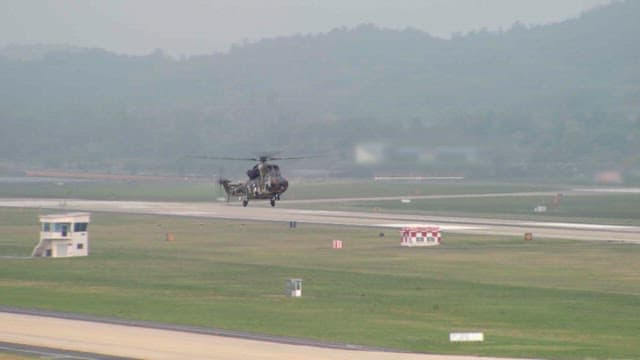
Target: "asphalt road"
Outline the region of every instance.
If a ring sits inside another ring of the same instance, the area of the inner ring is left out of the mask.
[[[48,199],[0,199],[0,207],[41,208],[72,211],[76,210],[140,214],[153,214],[207,218],[286,222],[310,223],[336,225],[397,228],[411,224],[436,225],[441,227],[446,236],[446,232],[457,233],[495,235],[523,236],[527,232],[531,232],[535,238],[570,239],[578,240],[640,243],[640,226],[627,226],[548,222],[462,217],[427,216],[384,213],[378,212],[374,213],[339,211],[304,210],[262,206],[250,206],[245,208],[224,203],[147,202],[135,201],[104,201],[69,199],[64,200]]]

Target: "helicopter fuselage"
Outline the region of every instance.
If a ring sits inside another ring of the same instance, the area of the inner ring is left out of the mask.
[[[228,198],[232,196],[237,197],[243,202],[243,206],[247,206],[249,200],[254,199],[267,199],[271,201],[271,205],[275,207],[275,201],[280,200],[280,196],[288,189],[288,180],[281,175],[278,165],[262,162],[247,171],[248,181],[234,183],[225,179],[219,181],[227,194]]]

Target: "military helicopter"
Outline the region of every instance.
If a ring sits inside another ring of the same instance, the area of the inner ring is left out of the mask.
[[[270,163],[267,161],[280,160],[302,159],[314,157],[315,156],[299,157],[282,157],[271,155],[259,155],[258,157],[248,158],[225,157],[203,156],[195,156],[195,158],[221,160],[256,161],[259,162],[246,172],[249,179],[245,181],[232,182],[232,181],[221,177],[218,182],[224,189],[227,195],[227,202],[229,202],[231,197],[237,197],[241,200],[244,207],[248,206],[249,200],[256,199],[269,199],[272,207],[276,206],[276,201],[280,200],[281,196],[288,188],[289,184],[287,179],[281,175],[280,168],[278,165]]]

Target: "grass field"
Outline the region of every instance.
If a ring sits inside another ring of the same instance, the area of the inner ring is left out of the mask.
[[[391,196],[430,195],[488,194],[493,193],[527,192],[540,191],[552,191],[561,187],[540,185],[509,183],[501,184],[497,183],[453,182],[379,182],[362,180],[364,181],[322,182],[308,182],[294,183],[285,195],[287,199],[315,199],[340,198]]]
[[[23,197],[46,198],[78,198],[96,200],[109,200],[124,199],[146,201],[215,201],[222,193],[217,186],[212,183],[197,183],[186,182],[182,183],[166,182],[85,182],[49,182],[14,182],[0,183],[0,197]]]
[[[446,234],[442,247],[427,249],[400,249],[396,230],[299,225],[297,229],[288,229],[287,224],[118,215],[94,213],[90,228],[91,256],[84,258],[54,259],[0,259],[0,304],[12,306],[195,325],[386,347],[423,352],[570,359],[636,358],[640,351],[640,273],[639,246],[546,239],[526,243],[520,238],[473,236]],[[0,209],[0,255],[29,255],[37,239],[37,210]],[[484,331],[486,342],[479,344],[449,344],[449,331]],[[302,299],[284,297],[284,280],[297,277],[304,278]],[[343,239],[345,250],[331,250],[331,239]],[[167,231],[176,235],[176,242],[164,241]]]
[[[225,194],[213,181],[211,183],[189,182],[46,182],[21,183],[15,182],[0,183],[0,197],[80,198],[98,200],[108,200],[121,199],[151,201],[214,201]],[[367,181],[302,182],[292,182],[288,191],[283,195],[283,199],[307,199],[353,197],[455,194],[484,193],[496,193],[549,190],[549,187],[523,184],[458,183],[390,183]]]

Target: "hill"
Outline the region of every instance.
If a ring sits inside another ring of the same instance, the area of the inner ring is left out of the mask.
[[[382,155],[388,161],[376,164],[374,172],[449,173],[494,177],[545,176],[586,178],[601,170],[620,170],[633,177],[640,167],[637,153],[640,143],[640,22],[640,2],[627,1],[596,9],[566,22],[529,28],[518,23],[505,32],[481,31],[444,40],[410,28],[399,32],[365,24],[352,29],[336,29],[324,34],[274,38],[235,46],[227,53],[198,56],[179,61],[166,56],[159,50],[146,56],[122,56],[99,49],[84,49],[56,46],[46,49],[10,48],[0,52],[0,151],[7,167],[14,166],[146,172],[170,171],[178,173],[204,170],[208,165],[182,161],[183,154],[249,154],[274,149],[297,154],[333,152],[336,156],[315,165],[341,172],[352,172],[354,147]]]

